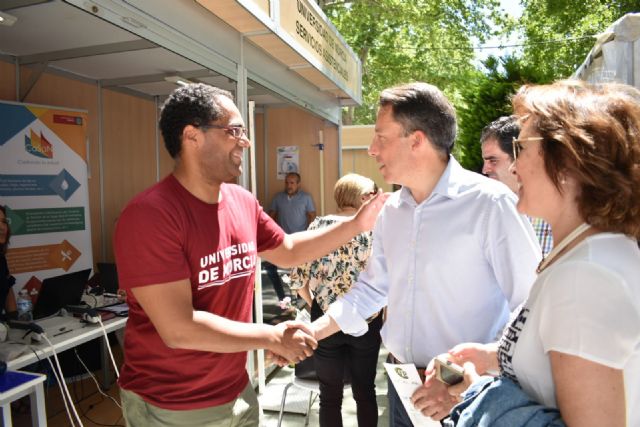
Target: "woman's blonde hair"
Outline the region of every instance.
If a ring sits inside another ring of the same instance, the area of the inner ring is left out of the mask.
[[[338,180],[334,187],[334,198],[340,210],[349,207],[358,209],[363,203],[362,197],[368,194],[377,192],[378,188],[374,181],[361,175],[353,173],[349,173]]]

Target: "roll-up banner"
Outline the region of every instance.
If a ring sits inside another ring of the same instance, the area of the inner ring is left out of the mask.
[[[7,260],[10,272],[17,279],[12,291],[16,294],[25,286],[35,302],[42,282],[45,278],[87,269],[93,267],[88,188],[87,112],[46,106],[0,101],[0,204],[5,206],[11,233],[7,254]]]

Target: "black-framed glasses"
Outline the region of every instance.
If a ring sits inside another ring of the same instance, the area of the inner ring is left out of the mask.
[[[521,142],[538,140],[541,141],[545,139],[542,137],[536,137],[516,138],[514,137],[512,141],[513,157],[514,162],[517,159],[520,152],[523,148]]]
[[[235,126],[231,126],[209,125],[202,125],[198,127],[204,130],[213,129],[221,129],[233,136],[234,138],[239,139],[247,136],[246,129],[242,126],[239,125]]]

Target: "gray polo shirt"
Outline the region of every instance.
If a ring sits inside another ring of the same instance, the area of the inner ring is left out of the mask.
[[[300,190],[290,197],[286,192],[280,192],[274,197],[270,206],[270,211],[277,211],[277,222],[288,235],[296,232],[306,230],[307,226],[307,212],[315,212],[315,207],[311,196],[305,192]]]

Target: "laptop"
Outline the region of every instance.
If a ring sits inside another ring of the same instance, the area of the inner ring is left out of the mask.
[[[55,314],[61,309],[68,305],[76,305],[81,303],[81,299],[91,271],[91,269],[87,269],[58,276],[50,277],[43,280],[39,294],[33,312],[34,319],[38,319]]]
[[[119,288],[116,264],[112,263],[101,263],[97,263],[98,270],[100,274],[100,285],[104,288],[105,292],[113,294],[117,294],[118,288]]]

